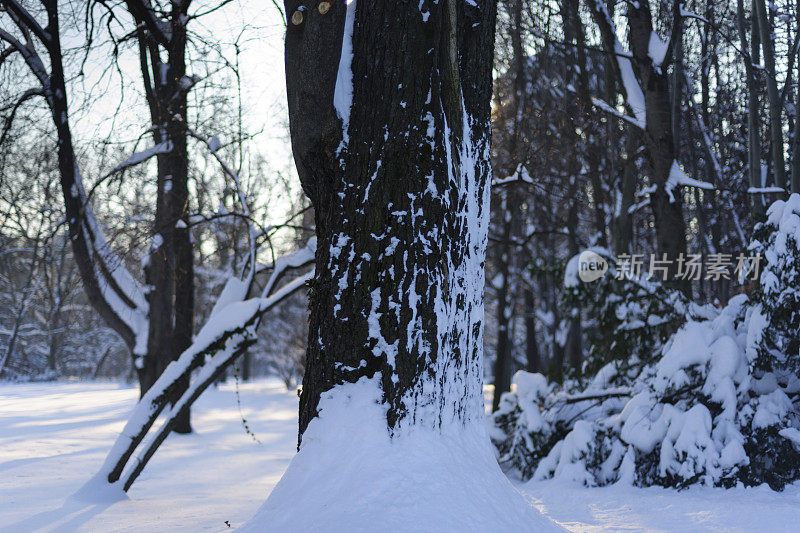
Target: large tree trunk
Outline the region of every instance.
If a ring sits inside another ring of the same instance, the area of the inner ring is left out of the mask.
[[[322,3],[315,9],[302,8],[293,0],[286,6],[292,23],[286,37],[287,82],[293,151],[302,185],[314,204],[317,226],[316,275],[311,288],[309,348],[300,404],[301,449],[247,531],[363,530],[508,531],[521,528],[552,530],[511,486],[500,471],[486,431],[481,384],[484,262],[489,212],[489,113],[495,8],[493,1],[465,2],[450,0],[396,3],[385,0]],[[345,11],[354,28],[351,40],[345,19]]]
[[[301,182],[315,209],[318,242],[315,277],[311,291],[309,344],[300,405],[300,436],[317,413],[320,395],[339,384],[379,375],[388,426],[396,430],[411,424],[438,425],[444,420],[468,421],[482,415],[481,379],[484,259],[487,229],[489,114],[495,5],[487,1],[479,8],[450,1],[418,7],[381,2],[349,4],[355,21],[352,39],[352,70],[348,69],[350,40],[346,32],[340,67],[339,57],[346,7],[336,2],[325,15],[306,10],[301,24],[289,26],[286,39],[287,83],[293,150]],[[286,11],[292,16],[297,6],[290,2]]]

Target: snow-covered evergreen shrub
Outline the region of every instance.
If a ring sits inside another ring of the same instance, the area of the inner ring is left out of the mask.
[[[544,455],[556,442],[565,436],[568,430],[563,422],[555,421],[551,423],[545,420],[541,412],[545,410],[544,401],[549,397],[552,387],[541,374],[521,371],[516,373],[513,379],[514,393],[507,393],[502,396],[498,410],[494,416],[494,428],[492,439],[498,449],[500,464],[513,465],[525,480],[533,474],[533,470]]]
[[[758,305],[759,321],[763,323],[762,331],[753,333],[762,337],[757,349],[756,367],[763,370],[782,369],[793,374],[800,372],[800,309],[800,195],[794,193],[786,202],[780,201],[774,203],[769,209],[766,221],[757,227],[751,249],[763,257],[763,267],[760,287],[756,294]]]
[[[746,295],[736,296],[722,309],[706,308],[699,313],[690,313],[686,323],[663,344],[655,361],[644,363],[635,379],[620,379],[615,363],[606,364],[580,394],[569,394],[530,375],[518,374],[514,381],[518,387],[505,395],[495,416],[493,439],[500,451],[500,461],[526,479],[562,478],[591,486],[613,483],[682,487],[697,483],[720,486],[769,484],[775,490],[800,478],[800,412],[793,402],[800,391],[798,375],[800,331],[800,195],[794,195],[786,202],[777,202],[769,209],[767,222],[759,229],[753,249],[766,257],[759,290],[751,302]],[[531,396],[529,382],[535,382],[536,394]]]
[[[571,394],[565,391],[576,388],[576,381],[568,381],[563,387],[548,382],[544,375],[518,371],[512,379],[512,391],[502,395],[498,409],[493,416],[492,440],[498,450],[498,460],[505,469],[513,471],[524,480],[532,477],[541,460],[568,435],[581,420],[599,419],[621,410],[627,400],[630,389],[626,387],[616,387],[611,384],[619,380],[615,364],[610,364],[603,368],[580,394]]]
[[[588,283],[582,282],[578,276],[579,255],[569,261],[565,272],[563,305],[566,314],[578,312],[582,308],[584,315],[584,334],[587,341],[587,355],[584,367],[584,375],[593,375],[609,362],[617,362],[620,371],[617,375],[618,380],[637,375],[641,365],[652,361],[665,341],[687,320],[687,315],[702,314],[703,308],[693,305],[682,293],[667,288],[657,281],[626,275],[618,275],[619,269],[625,267],[617,264],[611,252],[601,248],[591,249],[608,262],[608,270],[602,278]]]

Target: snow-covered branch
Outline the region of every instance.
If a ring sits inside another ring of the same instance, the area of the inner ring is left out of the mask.
[[[710,183],[694,179],[688,176],[680,166],[677,161],[673,161],[668,179],[664,187],[668,195],[671,203],[675,201],[673,190],[676,188],[684,186],[698,188],[706,190],[713,190],[714,186]]]
[[[160,154],[169,153],[173,147],[171,141],[165,141],[139,152],[134,153],[125,160],[117,165],[108,172],[105,177],[140,164]]]
[[[616,28],[604,2],[600,0],[590,0],[589,5],[599,28],[605,50],[615,59],[614,64],[624,92],[626,105],[631,109],[635,118],[634,124],[642,129],[646,128],[646,114],[644,93],[634,73],[629,54],[622,45],[616,32]]]
[[[505,185],[510,183],[521,182],[530,184],[534,183],[526,168],[520,164],[514,173],[504,178],[499,178],[492,180],[492,185],[493,187]]]
[[[294,280],[273,292],[277,280],[290,268],[298,268],[313,262],[316,240],[311,238],[304,248],[276,260],[274,271],[260,297],[245,300],[249,286],[249,282],[236,278],[229,280],[219,297],[206,323],[196,336],[192,345],[170,364],[137,404],[125,427],[107,456],[98,476],[110,483],[116,483],[120,478],[131,456],[145,438],[158,417],[181,386],[182,381],[189,378],[194,369],[206,367],[175,404],[169,413],[168,420],[154,437],[148,441],[143,457],[126,477],[124,482],[126,491],[130,485],[168,433],[172,422],[184,407],[188,408],[219,372],[236,359],[244,349],[255,341],[256,331],[264,314],[285,298],[301,288],[313,277],[313,271]]]
[[[638,128],[642,128],[641,122],[635,118],[624,114],[620,112],[616,109],[601,99],[596,97],[591,98],[593,104],[602,110],[607,112],[618,118],[623,120]]]

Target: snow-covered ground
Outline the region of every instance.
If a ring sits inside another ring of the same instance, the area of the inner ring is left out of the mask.
[[[295,392],[289,392],[277,381],[241,385],[242,412],[261,445],[243,431],[232,385],[210,390],[200,398],[193,412],[194,435],[171,435],[128,493],[130,499],[108,505],[91,505],[65,500],[95,473],[125,421],[137,397],[137,389],[125,385],[105,384],[50,384],[0,385],[0,532],[19,533],[38,531],[230,531],[225,521],[236,527],[253,515],[279,479],[295,452],[297,419]]]
[[[69,531],[229,531],[247,521],[261,506],[295,453],[297,397],[275,380],[241,385],[241,398],[244,416],[260,444],[243,431],[232,385],[206,392],[193,412],[194,436],[171,436],[130,491],[128,501],[89,505],[68,499],[98,468],[137,396],[135,388],[113,384],[60,383],[13,385],[0,383],[0,532]],[[680,492],[664,489],[605,488],[590,489],[550,482],[538,482],[522,487],[532,505],[570,531],[797,531],[800,526],[800,487],[794,486],[779,494],[765,488],[731,490],[695,488]]]

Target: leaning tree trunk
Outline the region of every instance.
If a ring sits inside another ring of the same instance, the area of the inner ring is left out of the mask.
[[[483,1],[480,7],[450,0],[422,6],[384,2],[333,3],[329,11],[301,9],[289,1],[286,8],[291,17],[286,39],[287,90],[293,151],[301,182],[314,207],[318,242],[315,278],[311,289],[309,343],[300,404],[300,437],[315,417],[320,396],[338,385],[368,377],[379,378],[388,427],[396,432],[409,425],[439,426],[447,421],[470,421],[482,415],[481,377],[484,262],[488,220],[489,112],[495,3]]]

